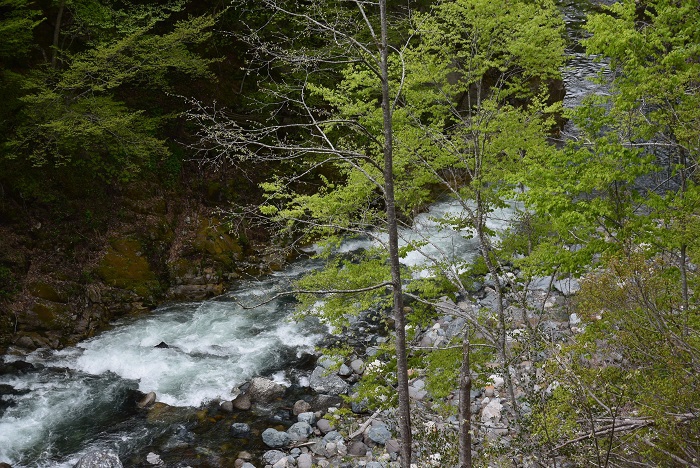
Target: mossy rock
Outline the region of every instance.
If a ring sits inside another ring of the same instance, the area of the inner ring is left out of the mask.
[[[160,285],[143,252],[141,243],[137,239],[126,238],[113,240],[109,248],[97,267],[97,273],[104,282],[111,286],[132,291],[142,297],[147,297],[157,293],[160,289]]]
[[[194,408],[184,407],[174,407],[161,402],[156,402],[148,408],[147,419],[149,423],[162,423],[171,424],[189,421],[192,421],[196,411]]]
[[[67,305],[49,301],[39,300],[31,307],[29,315],[20,320],[31,326],[45,330],[61,330],[70,326],[71,322],[70,318],[71,310]]]
[[[69,298],[66,293],[58,289],[53,285],[38,280],[37,282],[31,283],[28,288],[30,293],[37,298],[59,303],[67,303]]]
[[[215,219],[206,219],[201,222],[193,243],[194,248],[210,257],[216,261],[228,267],[232,267],[235,261],[241,258],[242,249],[236,240],[230,236],[226,229],[221,225],[220,221]]]

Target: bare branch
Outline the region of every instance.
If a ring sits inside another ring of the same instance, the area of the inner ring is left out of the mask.
[[[390,282],[383,282],[369,287],[353,289],[306,290],[301,289],[288,291],[279,293],[266,300],[251,306],[245,305],[237,301],[234,302],[242,308],[248,310],[256,308],[274,301],[282,297],[301,294],[321,295],[338,294],[352,294],[371,291],[387,287],[393,284]]]

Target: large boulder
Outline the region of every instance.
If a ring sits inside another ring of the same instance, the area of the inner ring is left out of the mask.
[[[350,385],[336,374],[329,374],[327,370],[322,366],[318,366],[313,371],[309,379],[309,383],[314,392],[332,395],[339,395],[347,393],[349,386]]]
[[[116,452],[112,450],[97,450],[83,455],[73,468],[124,468]]]
[[[253,402],[262,403],[269,403],[283,396],[286,390],[284,386],[269,379],[261,377],[254,377],[251,381],[246,393]]]

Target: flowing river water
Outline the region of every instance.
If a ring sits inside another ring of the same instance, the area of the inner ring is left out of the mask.
[[[0,416],[0,461],[16,467],[72,467],[83,453],[109,447],[125,457],[142,450],[163,434],[167,426],[147,419],[133,404],[136,392],[156,392],[158,401],[172,406],[197,408],[206,402],[232,398],[231,389],[257,375],[271,376],[282,383],[305,386],[305,375],[294,366],[328,331],[312,319],[294,323],[289,319],[295,305],[290,299],[277,299],[255,309],[243,309],[236,302],[257,303],[289,288],[292,281],[319,265],[314,260],[299,260],[281,272],[258,280],[244,281],[221,297],[206,301],[163,305],[144,317],[116,322],[111,329],[74,347],[58,351],[39,350],[27,356],[4,356],[5,363],[21,360],[33,364],[35,369],[25,373],[0,376],[0,394],[11,402]],[[402,232],[406,239],[430,238],[434,251],[469,259],[475,254],[476,244],[458,233],[439,229],[430,217],[460,209],[454,203],[444,202],[433,205],[427,213],[418,217],[414,229]],[[567,108],[576,105],[587,93],[600,91],[599,87],[588,80],[601,69],[577,47],[571,47],[572,59],[565,73]],[[576,0],[561,1],[571,35],[575,38],[579,35],[587,3]],[[498,229],[506,226],[515,205],[495,213],[492,227]],[[403,260],[409,265],[420,266],[424,257],[418,252]],[[356,240],[342,247],[348,250],[369,246],[370,240]],[[155,347],[162,342],[168,343],[168,348]]]

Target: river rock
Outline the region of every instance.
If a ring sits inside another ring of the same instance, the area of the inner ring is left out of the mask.
[[[235,438],[247,438],[250,434],[250,428],[249,424],[237,422],[232,424],[230,429],[231,435]]]
[[[251,409],[252,403],[250,397],[246,394],[241,394],[236,397],[232,402],[233,407],[239,410],[246,411]]]
[[[299,400],[294,403],[294,405],[292,411],[295,416],[297,416],[303,413],[309,412],[311,409],[311,404],[303,400]]]
[[[321,431],[322,434],[326,434],[332,431],[333,429],[331,424],[329,420],[325,419],[319,419],[316,424],[317,428]]]
[[[325,355],[323,355],[318,358],[317,364],[327,370],[330,370],[337,367],[342,363],[342,359],[336,357]]]
[[[400,444],[398,440],[394,439],[388,439],[385,444],[385,448],[386,452],[390,454],[399,453],[400,449]]]
[[[222,401],[221,403],[220,401],[219,409],[224,412],[227,413],[232,413],[234,408],[233,405],[232,401]]]
[[[364,457],[367,453],[367,451],[371,449],[364,443],[360,441],[354,441],[349,444],[348,450],[348,454],[352,456],[359,457]]]
[[[327,457],[333,457],[337,455],[338,454],[337,449],[337,444],[334,442],[327,442],[325,446],[325,453]]]
[[[299,422],[304,422],[310,425],[314,425],[315,424],[317,419],[315,413],[311,412],[306,412],[298,415],[297,418]]]
[[[346,382],[336,374],[327,374],[327,370],[321,366],[317,366],[312,373],[309,379],[309,383],[314,392],[332,395],[338,395],[345,394],[349,387],[348,383]]]
[[[269,428],[262,432],[262,438],[264,443],[268,446],[272,448],[279,448],[287,446],[291,442],[291,438],[286,432],[278,431],[272,428]]]
[[[342,435],[339,432],[335,431],[330,431],[323,437],[323,441],[327,443],[330,442],[336,442],[343,441],[344,439]]]
[[[285,453],[278,450],[269,450],[263,454],[262,459],[266,464],[273,465],[283,458],[285,458]]]
[[[290,427],[286,432],[293,441],[305,441],[313,432],[313,428],[306,422],[297,422]]]
[[[271,468],[290,468],[294,466],[294,458],[290,456],[291,457],[285,457],[279,460],[271,466],[273,467]]]
[[[355,359],[351,361],[350,366],[355,373],[359,375],[362,375],[364,371],[365,367],[364,361],[361,359]]]
[[[89,453],[80,458],[74,468],[124,468],[116,452],[112,450],[98,450]]]
[[[466,319],[462,317],[458,317],[448,325],[446,332],[446,338],[451,339],[455,337],[464,333],[463,329],[466,322]]]
[[[481,419],[484,423],[492,421],[499,421],[501,417],[502,406],[498,398],[494,398],[489,401],[482,410]]]
[[[264,403],[268,403],[284,395],[286,389],[284,386],[269,379],[260,377],[256,377],[251,380],[246,393],[250,398],[252,402]]]
[[[297,465],[297,468],[312,468],[313,464],[313,458],[310,454],[306,453],[300,455],[299,456],[296,461]]]
[[[384,424],[379,424],[370,428],[367,433],[368,438],[374,442],[380,445],[385,445],[387,441],[391,438],[391,433],[388,429]]]
[[[163,465],[163,462],[161,458],[158,454],[151,452],[149,452],[146,457],[146,460],[149,464],[154,465]]]

